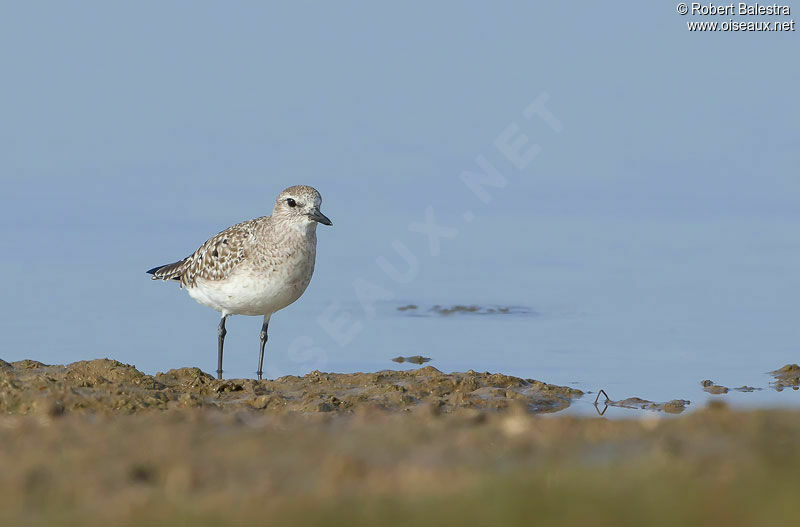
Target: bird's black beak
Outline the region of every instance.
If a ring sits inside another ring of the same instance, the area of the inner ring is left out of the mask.
[[[317,209],[313,209],[308,215],[311,219],[317,222],[325,225],[332,226],[331,220],[323,214]]]

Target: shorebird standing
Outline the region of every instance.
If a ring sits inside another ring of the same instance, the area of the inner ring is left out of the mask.
[[[271,216],[265,216],[231,226],[208,240],[190,256],[177,262],[153,268],[147,271],[155,279],[178,281],[195,300],[220,312],[221,318],[218,329],[218,378],[222,379],[222,363],[226,318],[231,315],[264,316],[260,337],[260,349],[257,376],[261,380],[268,325],[271,315],[293,303],[303,294],[311,279],[315,264],[317,223],[332,225],[331,221],[320,211],[321,197],[317,190],[308,186],[300,185],[287,188],[278,196]]]

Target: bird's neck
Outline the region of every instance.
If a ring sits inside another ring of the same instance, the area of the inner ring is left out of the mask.
[[[275,236],[275,232],[281,232],[280,237],[291,244],[295,245],[316,244],[316,222],[311,222],[302,220],[279,218],[275,218],[274,223],[269,229],[263,230],[260,234],[263,236]]]
[[[303,220],[299,221],[291,221],[287,222],[291,232],[297,237],[299,241],[316,241],[316,229],[317,223]]]

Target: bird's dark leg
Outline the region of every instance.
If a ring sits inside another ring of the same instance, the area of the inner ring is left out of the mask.
[[[264,320],[260,334],[260,344],[259,363],[257,372],[258,380],[262,380],[263,368],[264,353],[265,347],[268,337],[268,328],[269,316],[265,316]]]
[[[223,315],[221,319],[220,323],[218,327],[218,361],[217,378],[221,381],[223,372],[222,368],[223,354],[224,339],[227,332],[225,326],[227,315]]]

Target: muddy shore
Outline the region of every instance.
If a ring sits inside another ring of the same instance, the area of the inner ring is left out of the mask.
[[[0,364],[0,525],[294,525],[508,525],[549,523],[561,525],[765,525],[797,519],[800,488],[800,411],[732,411],[721,399],[685,416],[661,418],[665,412],[652,412],[652,418],[629,420],[545,416],[581,394],[573,389],[496,374],[475,373],[445,374],[432,368],[360,374],[312,374],[269,381],[218,380],[189,367],[151,377],[116,361],[99,360],[51,367],[30,361]]]
[[[532,413],[549,413],[567,408],[572,399],[583,395],[580,390],[494,373],[472,371],[446,374],[430,366],[408,371],[384,371],[373,373],[336,374],[314,371],[302,377],[290,376],[261,381],[246,379],[218,380],[196,368],[182,368],[150,376],[129,365],[106,358],[53,366],[29,360],[0,364],[0,413],[58,415],[67,413],[128,414],[175,408],[212,408],[227,411],[251,410],[273,414],[294,413],[352,413],[364,407],[392,411],[409,411],[421,406],[430,407],[433,411],[447,413],[462,409],[499,410],[519,406]]]

